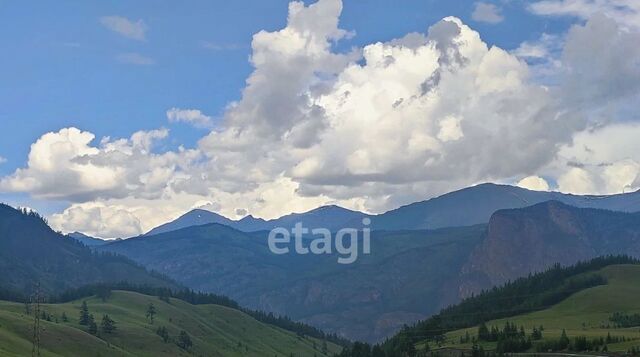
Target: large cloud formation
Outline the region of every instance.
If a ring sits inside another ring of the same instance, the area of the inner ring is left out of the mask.
[[[62,199],[78,202],[88,201],[105,198],[141,197],[146,198],[157,198],[163,195],[168,180],[197,157],[198,151],[181,149],[175,152],[170,151],[162,154],[155,154],[150,151],[154,142],[169,135],[166,129],[136,132],[128,139],[111,140],[110,138],[102,138],[99,148],[91,145],[95,137],[92,133],[82,131],[76,128],[66,128],[56,132],[47,133],[37,140],[31,147],[26,168],[17,170],[14,174],[0,180],[0,187],[6,190],[28,192],[37,197],[48,199]]]
[[[598,13],[614,19],[624,27],[638,29],[640,26],[640,3],[636,0],[543,0],[531,3],[529,7],[532,12],[540,15],[559,16],[572,16],[587,20]]]
[[[43,135],[32,147],[27,166],[0,180],[0,190],[29,192],[37,197],[71,201],[70,208],[50,218],[55,227],[108,237],[138,234],[195,206],[207,205],[230,217],[247,212],[267,218],[332,202],[373,213],[482,181],[519,182],[522,186],[540,189],[558,188],[571,192],[610,193],[638,187],[639,147],[631,138],[624,149],[602,147],[608,136],[636,129],[631,104],[639,95],[639,35],[626,21],[599,14],[570,30],[553,68],[554,86],[542,85],[539,74],[515,53],[484,43],[479,34],[452,16],[432,25],[425,33],[412,33],[393,41],[373,43],[347,52],[336,52],[334,43],[352,34],[338,27],[342,4],[341,0],[321,0],[307,7],[300,2],[291,2],[286,28],[272,32],[261,31],[253,36],[251,62],[254,67],[240,100],[230,104],[221,122],[192,149],[155,153],[153,143],[169,135],[166,130],[135,133],[130,139],[104,139],[95,147],[93,134],[70,128]],[[194,116],[178,116],[184,113],[173,108],[167,112],[170,120],[194,121]],[[536,12],[550,12],[549,1],[537,5]],[[209,117],[196,110],[189,111],[200,119]],[[603,150],[597,161],[590,153],[594,150]]]

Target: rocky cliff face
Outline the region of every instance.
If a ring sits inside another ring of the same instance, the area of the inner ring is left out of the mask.
[[[525,276],[532,272],[541,271],[556,263],[568,265],[602,255],[611,254],[627,254],[640,257],[640,215],[592,209],[577,208],[554,201],[550,201],[522,209],[505,210],[497,211],[490,219],[483,241],[471,254],[461,273],[459,291],[460,297],[466,297],[483,289]]]

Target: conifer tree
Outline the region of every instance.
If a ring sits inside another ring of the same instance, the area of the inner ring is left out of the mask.
[[[147,309],[146,314],[147,320],[148,318],[150,322],[152,325],[154,321],[154,317],[156,313],[156,309],[153,303],[151,302],[150,302]]]
[[[90,314],[88,320],[88,332],[93,335],[96,335],[98,331],[98,328],[94,318],[93,315]]]
[[[489,336],[490,334],[488,329],[485,323],[483,322],[482,322],[479,327],[478,330],[478,339],[481,340],[489,340]]]
[[[192,342],[190,338],[190,337],[186,331],[182,330],[179,335],[176,344],[181,348],[186,350],[192,347]]]
[[[79,323],[81,325],[88,325],[89,323],[89,312],[88,307],[86,301],[83,301],[82,306],[81,304]]]
[[[565,349],[569,346],[570,342],[569,338],[567,336],[566,331],[567,330],[563,329],[562,334],[559,341],[559,346],[561,350]]]
[[[112,333],[116,329],[115,322],[114,320],[110,318],[107,314],[105,314],[102,319],[101,324],[102,331],[108,334]]]
[[[164,343],[166,343],[169,341],[170,337],[167,329],[163,325],[156,330],[156,333],[162,338]]]

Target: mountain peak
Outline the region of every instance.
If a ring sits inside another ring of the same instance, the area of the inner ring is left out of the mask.
[[[196,208],[189,211],[173,221],[166,223],[151,230],[144,235],[148,236],[180,229],[188,227],[213,223],[217,223],[225,225],[230,225],[235,222],[217,213],[200,208]]]
[[[97,246],[105,244],[109,243],[108,242],[108,241],[103,239],[92,237],[81,232],[76,231],[71,233],[67,234],[67,236],[74,239],[78,241],[86,246]]]
[[[182,215],[184,218],[184,216],[195,215],[205,215],[209,216],[210,215],[223,217],[223,216],[215,212],[200,208],[196,208],[189,211]]]
[[[327,205],[321,206],[306,212],[306,213],[317,212],[358,212],[353,210],[349,209],[333,204],[329,205]]]

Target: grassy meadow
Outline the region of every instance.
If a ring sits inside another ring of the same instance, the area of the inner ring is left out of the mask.
[[[40,309],[50,316],[51,321],[41,320],[41,356],[48,356],[271,356],[323,356],[323,341],[307,337],[298,336],[294,333],[260,322],[240,311],[217,305],[193,305],[173,298],[166,302],[156,297],[122,291],[115,291],[105,300],[94,297],[61,304],[43,304]],[[32,354],[33,313],[27,315],[24,304],[1,301],[0,306],[0,356],[23,356]],[[89,313],[93,315],[98,326],[98,334],[89,334],[87,326],[79,325],[79,316],[82,300],[87,302]],[[111,333],[104,332],[99,324],[106,313],[116,322],[116,330]],[[179,333],[185,330],[194,344],[188,349],[181,349],[176,343]],[[157,310],[153,323],[146,317],[147,308],[151,302]],[[159,327],[166,327],[170,337],[166,343],[156,332]],[[328,354],[339,352],[340,347],[327,342],[326,347]],[[68,317],[68,322],[63,321],[63,313]]]

